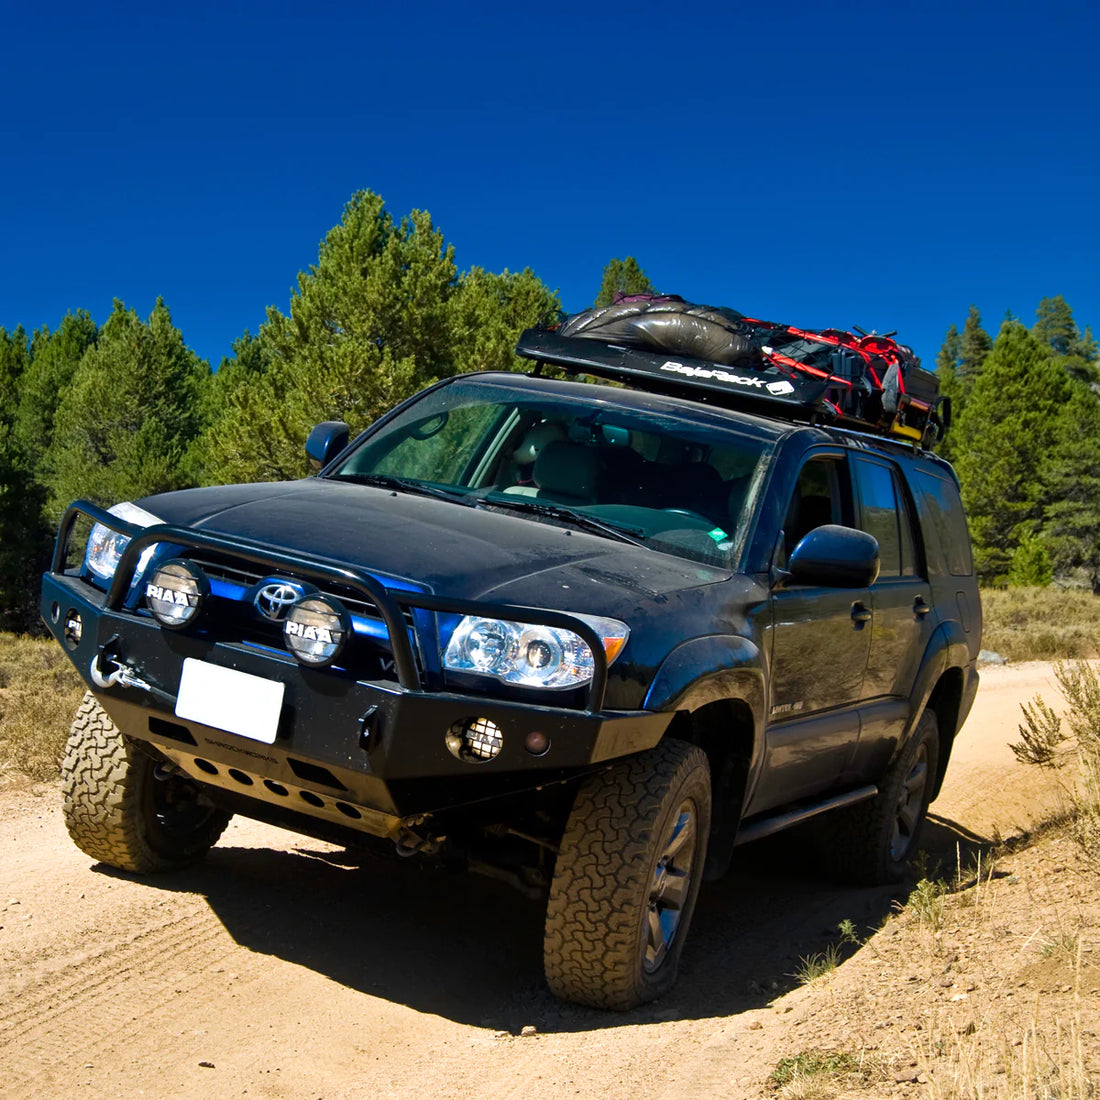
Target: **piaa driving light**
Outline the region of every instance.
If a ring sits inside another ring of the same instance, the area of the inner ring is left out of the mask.
[[[111,581],[123,554],[130,541],[131,537],[97,522],[93,527],[86,546],[85,561],[86,568],[102,581]],[[129,502],[124,502],[109,508],[110,513],[139,526],[146,527],[163,522],[160,518]],[[137,569],[138,576],[147,564],[155,549],[154,543],[141,554]]]
[[[301,664],[321,668],[331,663],[343,649],[351,628],[350,616],[344,607],[331,597],[319,595],[305,598],[291,608],[284,623],[284,638],[288,647]]]
[[[162,626],[172,629],[179,629],[193,623],[198,616],[209,594],[209,584],[205,575],[199,567],[185,560],[175,559],[159,565],[145,585],[144,593],[145,599],[154,617]]]
[[[458,624],[445,650],[443,662],[445,669],[492,676],[505,682],[524,686],[555,688],[578,686],[590,682],[594,672],[593,654],[580,635],[566,629],[467,615]],[[591,626],[602,641],[608,665],[612,663],[624,646],[629,634],[627,625],[614,619],[579,614],[575,616]]]

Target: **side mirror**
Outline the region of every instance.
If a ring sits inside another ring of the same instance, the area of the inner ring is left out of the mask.
[[[879,547],[876,539],[867,533],[838,525],[824,525],[809,532],[795,547],[786,566],[787,583],[818,586],[848,588],[862,588],[870,586],[877,578],[880,566]]]
[[[314,471],[320,470],[347,446],[350,435],[349,427],[346,423],[337,421],[326,421],[318,424],[312,429],[306,442],[305,451]]]

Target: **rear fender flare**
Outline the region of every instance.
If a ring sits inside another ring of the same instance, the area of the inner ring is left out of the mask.
[[[964,678],[964,697],[966,688],[965,672],[971,663],[968,639],[960,624],[952,619],[940,624],[930,638],[915,680],[912,696],[913,704],[906,727],[895,751],[895,757],[901,753],[912,735],[938,684],[948,670],[959,669]],[[940,728],[940,761],[938,767],[937,789],[946,768],[951,746],[957,729]],[[968,704],[965,698],[961,699],[957,727],[965,717]]]

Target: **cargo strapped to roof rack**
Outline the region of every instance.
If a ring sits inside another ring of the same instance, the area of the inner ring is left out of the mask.
[[[554,331],[536,328],[523,331],[515,352],[520,356],[559,367],[571,374],[581,373],[615,381],[630,382],[643,389],[736,408],[754,406],[758,411],[790,419],[834,418],[822,402],[828,383],[825,379],[797,375],[774,364],[755,368],[726,366],[681,355],[672,359],[668,354],[615,345],[602,341],[557,335]]]
[[[674,296],[628,298],[609,307],[572,316],[559,328],[530,328],[519,337],[517,355],[564,369],[568,374],[583,374],[631,384],[635,387],[796,421],[829,423],[906,440],[927,448],[942,438],[949,421],[949,403],[939,396],[937,376],[921,369],[912,351],[887,336],[848,333],[837,329],[813,331],[746,318],[734,311],[695,306]],[[692,351],[715,357],[698,358]]]

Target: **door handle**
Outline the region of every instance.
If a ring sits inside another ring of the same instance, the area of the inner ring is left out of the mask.
[[[852,604],[851,613],[851,617],[854,623],[860,625],[871,620],[872,616],[872,612],[865,607],[862,603],[857,601]]]
[[[919,594],[914,601],[913,612],[919,619],[929,614],[931,607]]]

